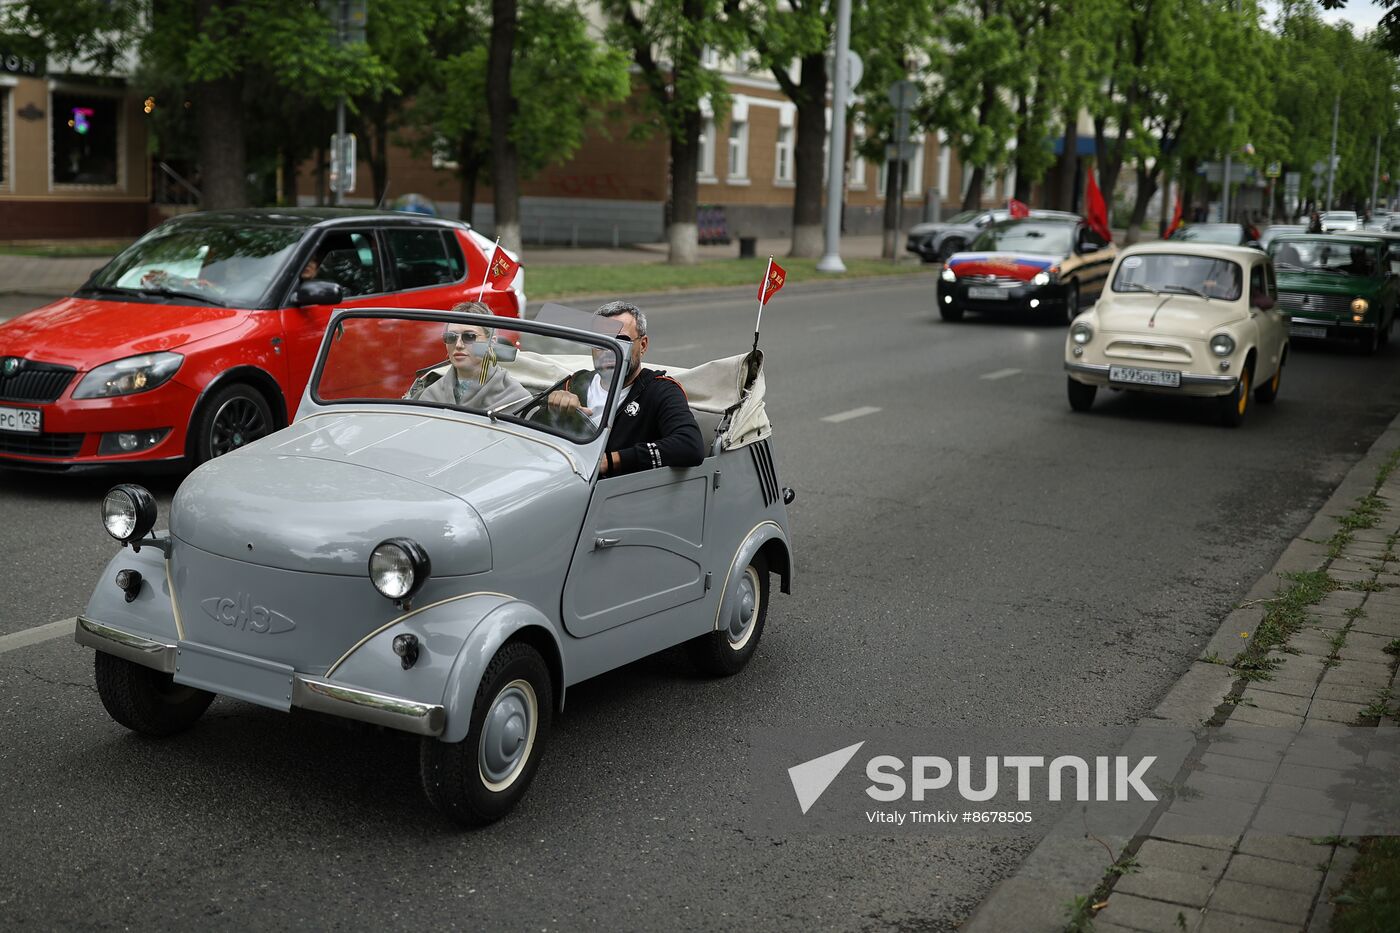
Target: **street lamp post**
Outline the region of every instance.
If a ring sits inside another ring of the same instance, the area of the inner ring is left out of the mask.
[[[828,148],[829,154],[827,203],[825,234],[825,250],[816,267],[819,272],[843,273],[846,268],[840,257],[840,229],[845,161],[847,99],[849,90],[849,65],[850,0],[839,0],[837,8],[834,63],[832,118]]]

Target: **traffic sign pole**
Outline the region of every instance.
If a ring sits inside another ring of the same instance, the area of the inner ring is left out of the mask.
[[[839,0],[837,9],[831,132],[828,148],[829,155],[825,241],[825,250],[816,267],[820,272],[840,273],[847,270],[840,256],[840,225],[843,202],[843,184],[845,171],[846,119],[849,86],[855,83],[849,73],[850,0]]]

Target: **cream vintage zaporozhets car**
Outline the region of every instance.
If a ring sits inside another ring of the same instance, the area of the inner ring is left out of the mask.
[[[1238,426],[1248,410],[1251,390],[1259,403],[1274,401],[1288,353],[1288,316],[1279,309],[1272,261],[1258,249],[1168,241],[1137,245],[1119,254],[1099,303],[1073,320],[1065,347],[1069,403],[1076,412],[1090,409],[1098,387],[1213,398],[1226,425]]]

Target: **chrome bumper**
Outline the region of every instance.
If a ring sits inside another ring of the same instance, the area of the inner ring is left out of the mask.
[[[291,706],[426,736],[440,736],[445,724],[445,710],[442,705],[422,703],[345,685],[294,672]],[[175,672],[177,646],[120,630],[79,616],[75,628],[75,642],[166,673]]]
[[[1233,375],[1204,375],[1181,373],[1181,386],[1207,386],[1225,389],[1233,389],[1239,378]],[[1099,377],[1107,380],[1109,376],[1110,366],[1106,364],[1096,364],[1078,363],[1066,361],[1064,365],[1066,371]],[[1166,387],[1144,386],[1144,388],[1164,388]]]

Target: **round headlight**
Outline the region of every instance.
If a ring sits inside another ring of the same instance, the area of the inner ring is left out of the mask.
[[[145,536],[154,525],[157,515],[157,508],[153,496],[143,487],[131,484],[120,484],[109,490],[102,503],[102,519],[104,527],[111,536],[125,544]]]
[[[1071,338],[1074,343],[1082,346],[1086,344],[1092,339],[1093,333],[1092,329],[1086,324],[1080,323],[1075,323],[1071,329]]]
[[[1212,337],[1210,341],[1210,350],[1217,355],[1222,357],[1230,355],[1235,349],[1235,341],[1227,334],[1217,334]]]
[[[1050,283],[1050,277],[1048,273],[1044,272],[1039,272],[1031,280],[1034,285],[1039,286],[1044,286]]]
[[[1353,313],[1359,314],[1363,314],[1369,309],[1369,302],[1364,298],[1358,297],[1352,301],[1350,306]]]
[[[945,266],[940,274],[943,281],[952,283],[956,281],[956,275],[950,267]]]
[[[431,571],[431,565],[426,551],[413,540],[406,538],[391,538],[382,542],[373,549],[369,561],[369,573],[372,584],[381,595],[396,601],[404,601],[412,597],[426,581]]]

